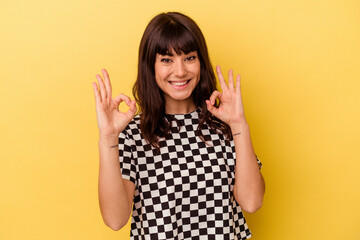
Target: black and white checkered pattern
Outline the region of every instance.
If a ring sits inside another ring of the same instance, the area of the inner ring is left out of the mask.
[[[136,115],[119,137],[119,144],[120,164],[123,178],[134,182],[136,186],[131,224],[131,239],[249,239],[251,235],[240,207],[233,197],[235,157],[235,151],[234,142],[226,140],[224,136],[213,131],[205,124],[202,131],[206,139],[212,139],[205,144],[196,134],[199,121],[198,117],[200,110],[198,109],[190,114],[173,115],[181,127],[179,131],[176,121],[173,122],[171,133],[164,138],[160,139],[160,155],[142,138],[139,128],[140,118]],[[259,167],[261,163],[258,159]]]

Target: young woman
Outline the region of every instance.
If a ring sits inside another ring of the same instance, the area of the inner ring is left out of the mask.
[[[251,141],[249,127],[245,119],[240,89],[240,75],[234,82],[232,69],[229,72],[227,85],[218,65],[216,69],[222,92],[216,90],[216,80],[202,32],[193,20],[179,12],[161,13],[153,18],[146,28],[140,43],[137,79],[132,90],[136,101],[121,93],[112,100],[112,90],[108,73],[103,68],[102,77],[97,74],[98,86],[94,81],[93,86],[95,96],[98,126],[100,134],[99,141],[100,166],[99,171],[99,198],[101,212],[105,223],[114,230],[119,230],[126,224],[131,214],[131,239],[248,239],[251,235],[241,209],[251,213],[261,208],[265,187],[263,178],[260,172],[261,164],[254,152]],[[119,104],[124,101],[130,108],[125,113],[118,110]],[[136,102],[140,108],[137,115]]]

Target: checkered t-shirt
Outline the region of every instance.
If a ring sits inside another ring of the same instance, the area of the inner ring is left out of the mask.
[[[120,164],[123,178],[132,181],[135,185],[135,192],[131,223],[131,239],[246,239],[250,238],[251,234],[240,207],[233,197],[233,191],[235,176],[235,149],[234,142],[226,140],[225,136],[210,129],[206,122],[203,126],[202,132],[208,141],[204,143],[196,133],[199,121],[199,110],[186,114],[171,115],[179,121],[172,121],[171,134],[160,140],[160,153],[155,151],[155,149],[142,138],[140,133],[140,117],[136,115],[119,137],[119,146]],[[259,168],[262,164],[258,159]]]

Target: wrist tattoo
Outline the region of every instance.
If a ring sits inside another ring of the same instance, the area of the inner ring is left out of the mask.
[[[237,135],[240,135],[242,133],[240,132],[233,134],[233,137]]]
[[[118,144],[110,146],[110,148],[114,148],[118,147]]]

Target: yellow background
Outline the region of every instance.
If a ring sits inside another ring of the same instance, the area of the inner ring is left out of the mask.
[[[360,147],[359,143],[360,103],[360,0],[302,0],[296,1],[280,0],[198,1],[194,0],[168,1],[63,0],[59,1],[37,0],[2,0],[0,11],[1,56],[0,65],[0,100],[1,152],[0,183],[1,188],[0,207],[0,239],[128,239],[130,225],[116,233],[104,225],[99,211],[97,194],[98,154],[97,143],[98,135],[93,92],[91,84],[103,66],[108,70],[112,80],[114,96],[121,92],[131,95],[131,88],[136,76],[138,45],[145,26],[153,16],[162,11],[180,11],[192,17],[203,30],[214,66],[220,64],[225,72],[229,68],[242,75],[242,91],[246,116],[250,126],[254,148],[264,165],[262,172],[266,181],[266,192],[263,207],[256,214],[245,214],[255,240],[338,239],[360,239]]]

